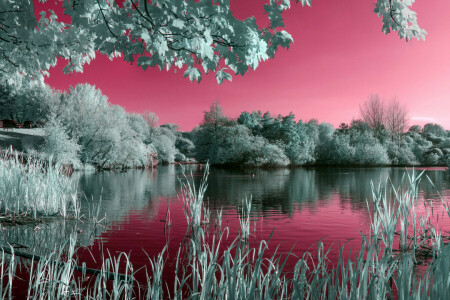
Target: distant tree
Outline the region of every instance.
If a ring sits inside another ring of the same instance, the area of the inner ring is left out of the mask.
[[[423,132],[423,128],[419,125],[412,125],[408,130],[408,132],[414,132],[420,134]]]
[[[153,112],[148,112],[148,111],[141,114],[143,118],[146,122],[148,125],[148,126],[153,128],[158,126],[159,117]]]
[[[325,156],[321,153],[324,151],[327,151],[327,148],[333,138],[334,133],[335,131],[333,125],[324,122],[319,125],[319,130],[318,139],[316,143],[315,152],[315,156],[317,160],[320,160],[320,156],[321,157]]]
[[[148,138],[149,140],[150,130],[147,122],[141,114],[129,114],[127,115],[128,119],[128,123],[131,128],[139,139],[144,142],[149,143]]]
[[[354,164],[355,149],[350,143],[350,138],[349,134],[339,132],[333,135],[331,139],[321,144],[318,159],[318,163],[328,165],[349,165]]]
[[[217,142],[213,143],[210,152],[210,162],[213,164],[223,164],[254,167],[273,167],[286,166],[289,164],[289,160],[283,152],[278,146],[268,143],[268,141],[260,136],[253,136],[249,129],[243,125],[221,127]]]
[[[251,130],[254,135],[258,135],[261,134],[261,129],[262,131],[263,126],[261,123],[262,118],[262,114],[261,111],[255,112],[254,110],[251,114],[246,111],[243,111],[237,120],[238,124],[239,124],[247,126]]]
[[[300,121],[296,124],[293,120],[294,116],[291,112],[288,116],[284,117],[281,123],[282,127],[281,136],[289,136],[289,139],[284,138],[283,140],[285,144],[285,153],[290,160],[292,165],[305,165],[314,163],[315,159],[314,155],[318,130],[318,126],[315,120],[311,121],[306,124]],[[291,129],[286,129],[287,127]]]
[[[383,146],[385,147],[390,161],[392,165],[402,165],[400,166],[409,165],[416,165],[420,163],[412,151],[410,147],[408,147],[407,142],[403,141],[400,147],[395,143],[389,140],[386,140]]]
[[[336,130],[337,133],[342,134],[347,134],[350,128],[350,125],[346,123],[340,123],[339,127]]]
[[[373,129],[375,133],[379,131],[384,126],[385,118],[385,108],[383,103],[378,94],[373,94],[375,95],[370,95],[369,99],[363,103],[360,107],[360,114],[363,121],[369,125]]]
[[[349,133],[352,135],[355,133],[360,133],[371,132],[372,134],[372,131],[368,124],[363,121],[364,120],[357,119],[352,121],[350,125]]]
[[[424,153],[424,163],[428,165],[437,165],[445,162],[445,157],[443,152],[441,149],[433,147],[434,148],[432,148]]]
[[[398,146],[400,145],[402,134],[405,130],[408,124],[407,111],[405,106],[400,104],[397,99],[393,98],[389,103],[386,110],[386,129],[390,132],[391,136],[391,140],[396,142]]]
[[[319,125],[318,143],[320,144],[323,142],[330,141],[328,140],[332,139],[334,132],[335,131],[333,125],[325,122],[324,122]]]
[[[447,135],[447,133],[445,129],[440,125],[439,124],[427,123],[426,125],[425,123],[423,130],[423,134],[432,134],[439,137],[446,137]]]
[[[256,167],[284,167],[290,164],[289,159],[282,150],[276,145],[268,143],[264,138],[260,136],[256,136],[254,140],[252,140],[252,148],[247,159],[246,158],[245,166]]]
[[[407,146],[411,151],[414,155],[419,163],[423,164],[426,163],[425,160],[425,153],[433,146],[432,142],[431,142],[424,138],[421,134],[413,132],[408,132],[405,137],[405,142]]]
[[[153,140],[152,144],[156,148],[158,156],[158,162],[165,164],[171,163],[175,161],[175,156],[177,152],[175,145],[175,139],[170,138],[169,136],[164,134],[164,132],[158,130],[157,132],[158,133],[153,136]]]
[[[146,132],[142,127],[144,122],[137,117],[129,117],[123,108],[119,106],[111,105],[101,91],[94,86],[86,84],[81,84],[70,88],[67,94],[61,95],[61,101],[56,113],[57,118],[66,126],[66,131],[70,138],[76,140],[81,147],[80,156],[82,162],[95,165],[100,168],[112,168],[135,165],[144,165],[146,162],[146,157],[150,150],[142,140]]]
[[[277,117],[273,117],[269,111],[268,111],[263,114],[261,121],[262,128],[260,134],[269,141],[269,142],[274,143],[281,140],[280,131],[281,131],[282,123],[281,125],[282,120],[281,116]]]
[[[314,144],[314,145],[318,144],[319,136],[319,125],[320,127],[318,120],[313,118],[314,119],[310,119],[305,125],[306,125],[306,131],[307,135],[311,138]],[[301,122],[299,120],[298,124],[300,125]]]
[[[167,123],[162,125],[159,127],[166,128],[167,128],[174,133],[176,133],[179,129],[179,125],[171,123]]]
[[[176,149],[182,154],[186,157],[193,157],[193,154],[195,150],[195,146],[193,142],[189,139],[182,136],[178,136],[180,137],[177,137],[175,144]]]
[[[217,128],[219,126],[224,126],[230,123],[230,119],[224,115],[222,108],[216,100],[210,107],[210,111],[204,111],[204,115],[203,120],[201,123],[201,126],[208,126]]]

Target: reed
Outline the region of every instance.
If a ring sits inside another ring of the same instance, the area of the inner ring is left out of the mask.
[[[39,216],[60,215],[67,218],[71,214],[77,217],[80,212],[80,207],[77,195],[77,186],[70,178],[64,175],[64,171],[61,165],[30,158],[24,163],[17,152],[0,154],[0,211],[6,214],[25,214],[32,215],[35,219]]]
[[[241,232],[241,236],[244,240],[248,240],[250,235],[250,217],[252,201],[251,195],[248,199],[246,196],[243,200],[241,212],[241,216],[239,217]]]
[[[207,180],[209,173],[209,164],[206,164],[205,171],[198,190],[197,192],[196,187],[191,173],[190,178],[184,174],[184,181],[180,180],[181,186],[181,193],[178,197],[183,203],[183,210],[189,229],[190,227],[193,231],[198,229],[203,223],[208,223],[210,215],[209,209],[205,207],[203,201],[204,197],[207,187]]]

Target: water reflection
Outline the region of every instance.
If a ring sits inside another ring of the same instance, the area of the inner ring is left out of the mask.
[[[240,207],[242,199],[247,195],[253,196],[255,206],[262,212],[271,212],[276,211],[282,214],[290,215],[296,210],[307,208],[313,211],[318,208],[330,205],[337,197],[343,209],[350,205],[351,210],[366,210],[366,199],[372,198],[371,181],[376,185],[380,182],[384,184],[391,184],[396,187],[407,184],[408,179],[404,178],[406,170],[401,168],[372,168],[368,169],[346,168],[298,168],[294,169],[233,171],[220,169],[212,169],[207,194],[213,206]],[[432,170],[425,173],[434,185],[424,176],[420,188],[423,195],[426,199],[439,199],[439,194],[447,196],[450,185],[450,173],[438,170]]]
[[[115,172],[104,172],[87,174],[83,173],[77,174],[80,192],[86,196],[87,202],[96,203],[101,197],[101,210],[102,214],[106,214],[107,220],[111,222],[117,221],[127,216],[130,210],[135,210],[139,211],[146,208],[146,218],[150,218],[154,217],[157,211],[160,197],[175,197],[177,193],[176,186],[175,166],[171,165],[154,171],[138,170],[131,170],[125,173]],[[88,205],[83,206],[85,209]]]
[[[57,250],[68,242],[71,235],[75,236],[77,240],[77,247],[89,246],[93,244],[96,238],[100,236],[106,227],[94,223],[87,220],[83,222],[76,220],[64,220],[60,219],[55,221],[31,226],[27,225],[21,226],[10,227],[0,233],[0,247],[8,247],[8,243],[20,251],[24,251],[38,255],[47,255],[53,251]]]
[[[232,170],[212,168],[210,174],[205,198],[213,215],[223,207],[224,218],[235,218],[241,213],[242,199],[251,195],[253,199],[252,211],[270,231],[276,225],[279,230],[278,239],[288,238],[297,227],[305,230],[295,239],[305,239],[307,234],[320,234],[320,228],[331,229],[338,221],[343,229],[353,227],[359,228],[362,222],[368,223],[366,200],[372,197],[370,181],[388,183],[398,187],[405,175],[405,168],[371,168],[367,169],[347,168],[304,168],[261,170]],[[161,225],[159,219],[164,218],[168,202],[177,200],[180,187],[179,178],[183,176],[183,167],[171,165],[159,167],[155,170],[132,170],[125,172],[76,173],[73,179],[78,181],[80,193],[86,195],[86,200],[82,200],[82,212],[89,220],[99,207],[99,219],[106,215],[106,220],[99,225],[91,221],[77,222],[63,222],[59,221],[42,225],[40,230],[35,231],[33,227],[20,227],[10,228],[1,234],[1,243],[15,243],[26,246],[35,253],[39,254],[56,247],[67,240],[70,234],[78,234],[79,246],[93,245],[95,239],[101,236],[109,240],[125,226],[132,234],[139,233],[141,239],[149,239],[153,234],[154,242],[160,237],[153,229]],[[421,195],[426,199],[437,199],[441,196],[448,201],[450,194],[450,171],[439,170],[427,170],[420,186]],[[201,179],[203,171],[198,164],[184,167],[186,174],[192,174],[197,187]],[[174,209],[172,213],[173,220],[185,224],[183,213]],[[173,226],[171,231],[174,236],[184,234],[185,228]],[[315,232],[306,231],[305,223],[316,226]],[[279,232],[284,229],[289,228],[289,232]],[[352,224],[349,218],[354,218]]]

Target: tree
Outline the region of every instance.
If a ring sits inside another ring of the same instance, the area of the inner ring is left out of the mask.
[[[432,134],[438,137],[446,137],[447,135],[447,133],[445,129],[440,125],[438,124],[428,123],[424,125],[423,132],[425,134]]]
[[[350,165],[354,163],[355,149],[350,143],[350,136],[345,133],[336,131],[338,134],[335,133],[331,139],[321,145],[318,160],[319,164],[332,165]]]
[[[352,135],[350,144],[355,148],[354,157],[351,163],[356,164],[368,166],[386,165],[391,163],[386,150],[378,141],[373,135],[371,131],[357,131]]]
[[[253,134],[255,135],[260,133],[263,127],[261,123],[262,115],[261,111],[255,112],[254,110],[251,114],[246,111],[243,111],[237,120],[238,124],[244,125],[251,129]]]
[[[423,128],[419,125],[412,125],[408,130],[408,132],[414,132],[419,134],[423,132]]]
[[[260,136],[253,136],[249,128],[243,125],[237,125],[233,126],[225,126],[218,129],[220,132],[217,140],[213,140],[210,144],[209,155],[209,162],[212,164],[222,164],[255,167],[269,167],[286,166],[289,164],[289,160],[280,148],[275,145],[271,144],[264,138]],[[208,128],[203,128],[203,130],[208,130]]]
[[[231,80],[233,75],[243,75],[251,69],[256,69],[260,62],[274,57],[279,47],[289,48],[293,40],[290,34],[280,28],[284,27],[282,13],[290,7],[290,0],[271,1],[264,6],[270,24],[264,28],[259,27],[254,17],[239,20],[234,17],[230,8],[230,0],[174,1],[170,0],[148,1],[127,0],[121,1],[91,0],[63,1],[63,13],[71,18],[71,24],[60,22],[54,11],[40,11],[38,21],[35,15],[34,0],[12,0],[0,2],[0,58],[0,70],[5,75],[17,72],[34,76],[45,74],[48,69],[56,64],[56,57],[62,57],[68,60],[64,72],[82,71],[83,65],[94,59],[97,51],[111,58],[122,56],[125,61],[132,62],[137,58],[137,65],[144,69],[157,66],[161,69],[185,68],[184,77],[200,82],[202,75],[201,68],[205,73],[214,72],[219,85],[224,80]],[[412,1],[392,0],[377,0],[374,12],[382,18],[383,32],[398,31],[399,36],[408,40],[412,38],[424,39],[426,32],[418,26],[416,15],[410,8]],[[295,0],[303,5],[310,5],[312,0]]]
[[[35,16],[35,0],[10,0],[0,2],[0,75],[7,77],[16,72],[38,78],[48,74],[47,70],[56,64],[58,56],[69,60],[64,72],[75,71],[81,71],[83,65],[95,57],[96,44],[90,32],[81,26],[59,22],[56,14],[52,11],[38,11],[39,19]]]
[[[62,164],[71,164],[74,168],[78,168],[80,166],[79,155],[81,148],[77,143],[77,141],[69,137],[66,132],[66,128],[62,125],[60,121],[53,116],[52,115],[44,128],[45,130],[45,141],[43,145],[39,149],[47,158],[50,157],[55,161]]]
[[[407,111],[405,106],[400,104],[394,97],[389,103],[386,112],[386,129],[390,132],[392,141],[396,141],[398,146],[400,145],[401,135],[405,130],[407,126],[408,122],[407,115]]]
[[[28,78],[15,73],[15,75],[0,81],[0,119],[12,119],[22,123],[25,121],[31,121],[35,124],[44,125],[51,113],[58,105],[59,97],[58,92],[53,91],[48,85],[36,80],[31,80]]]
[[[194,143],[189,139],[182,136],[178,136],[176,140],[175,145],[178,151],[186,157],[187,156],[192,157],[195,147]]]
[[[142,115],[143,119],[147,122],[148,126],[154,128],[158,126],[159,117],[153,112],[144,112]]]
[[[217,128],[219,126],[223,126],[227,125],[230,121],[229,118],[224,115],[222,108],[216,100],[210,107],[210,111],[204,111],[204,116],[203,120],[201,124],[202,126],[211,127]]]
[[[360,112],[362,120],[366,123],[376,132],[380,130],[384,124],[385,118],[385,109],[383,103],[380,98],[378,94],[370,95],[369,99],[363,103],[360,107]]]
[[[124,109],[119,106],[110,104],[106,96],[94,86],[86,84],[81,84],[69,89],[68,93],[61,96],[61,102],[57,112],[57,117],[66,127],[66,131],[69,137],[77,141],[81,148],[80,157],[82,162],[95,165],[101,168],[112,168],[130,166],[144,166],[147,160],[147,155],[152,151],[151,147],[145,144],[143,139],[148,132],[144,129],[145,121],[139,117],[128,116]]]

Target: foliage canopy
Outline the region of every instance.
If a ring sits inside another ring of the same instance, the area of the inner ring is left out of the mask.
[[[228,0],[173,1],[169,0],[146,1],[128,0],[118,1],[96,0],[62,0],[63,12],[71,18],[70,24],[59,21],[56,13],[52,10],[37,12],[33,0],[0,1],[0,70],[3,75],[18,72],[35,77],[48,74],[47,70],[56,64],[58,56],[69,61],[64,69],[65,73],[82,71],[84,64],[88,63],[96,56],[96,52],[106,55],[111,59],[120,56],[127,62],[137,61],[137,65],[143,69],[157,66],[161,69],[182,68],[185,76],[200,83],[203,73],[213,72],[219,84],[226,80],[231,80],[233,75],[243,75],[250,69],[256,69],[261,62],[274,57],[279,47],[289,48],[293,40],[292,36],[284,29],[282,12],[290,8],[290,0],[270,0],[264,7],[269,23],[268,27],[260,27],[253,16],[242,21],[234,17]],[[382,32],[397,31],[400,37],[408,40],[413,38],[424,39],[426,32],[419,27],[415,13],[410,8],[414,0],[377,0],[374,12],[382,18]],[[302,5],[310,5],[312,0],[294,0]]]

